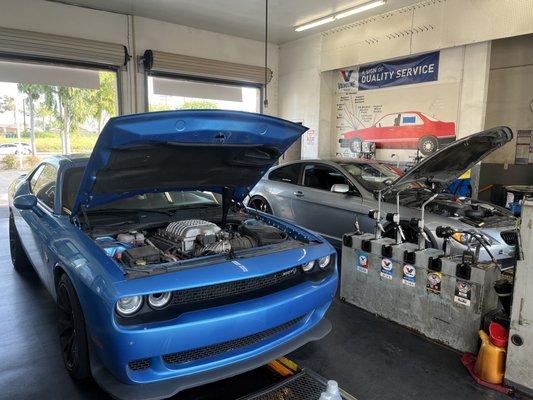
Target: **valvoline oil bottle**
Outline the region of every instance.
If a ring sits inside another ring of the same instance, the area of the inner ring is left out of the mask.
[[[482,342],[475,365],[474,372],[477,377],[483,381],[495,384],[502,384],[504,377],[506,353],[506,349],[508,337],[508,333],[506,329],[498,323],[490,322],[489,329],[490,337],[482,330],[479,331],[479,335]]]

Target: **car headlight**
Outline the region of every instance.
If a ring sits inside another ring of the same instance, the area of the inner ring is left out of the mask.
[[[467,233],[462,233],[456,232],[451,236],[456,240],[462,244],[466,246],[467,245],[477,246],[479,243],[478,239],[474,235]],[[477,233],[478,238],[480,235],[489,246],[492,245],[500,243],[493,238],[487,235],[488,234]]]
[[[116,306],[116,310],[119,315],[124,316],[130,316],[137,312],[141,308],[143,300],[142,296],[128,296],[121,298],[117,301]]]
[[[305,272],[309,272],[313,269],[315,264],[315,260],[313,260],[301,265],[302,270]]]
[[[148,299],[148,303],[152,308],[159,309],[163,308],[169,304],[171,300],[172,294],[172,292],[161,292],[157,293],[149,294]]]
[[[331,260],[331,256],[329,255],[325,256],[318,259],[318,264],[321,269],[323,269],[327,268]]]

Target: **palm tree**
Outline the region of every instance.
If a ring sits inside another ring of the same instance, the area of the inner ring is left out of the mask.
[[[30,130],[31,150],[33,155],[37,154],[36,153],[35,134],[35,102],[39,99],[40,95],[44,93],[44,86],[35,84],[27,84],[19,83],[17,85],[19,92],[23,93],[27,95],[27,100],[29,108],[30,116]]]

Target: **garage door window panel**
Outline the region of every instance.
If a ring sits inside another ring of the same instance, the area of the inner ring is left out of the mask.
[[[92,150],[100,132],[109,118],[118,115],[118,84],[116,71],[89,68],[73,67],[46,64],[5,61],[0,61],[0,143],[12,146],[0,148],[0,154],[20,154],[24,155],[44,153],[53,154],[85,153]]]
[[[219,109],[252,112],[261,112],[260,104],[261,92],[260,88],[243,83],[226,84],[204,78],[196,80],[192,78],[180,78],[153,76],[147,76],[149,111],[158,111],[188,109]]]

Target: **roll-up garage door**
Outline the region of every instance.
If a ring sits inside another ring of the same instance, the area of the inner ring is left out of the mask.
[[[73,63],[111,67],[118,68],[125,65],[129,57],[127,53],[127,49],[124,45],[91,40],[22,30],[0,27],[0,57],[24,59],[32,59],[45,61]]]
[[[265,68],[263,67],[222,61],[210,59],[175,54],[151,50],[147,50],[144,54],[143,59],[145,69],[148,73],[168,75],[177,75],[200,76],[238,82],[246,82],[254,84],[261,85],[265,83]],[[270,82],[273,74],[271,70],[267,68],[266,83]]]

